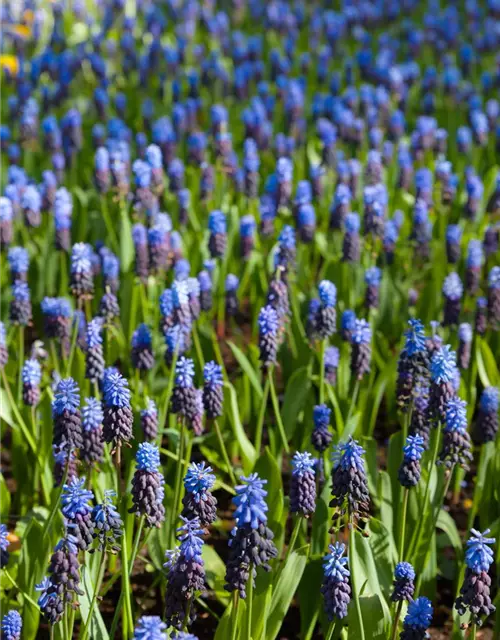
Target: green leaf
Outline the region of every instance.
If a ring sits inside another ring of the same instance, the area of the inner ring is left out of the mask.
[[[266,640],[274,640],[277,636],[295,593],[301,580],[307,561],[307,554],[308,546],[291,553],[280,575],[277,583],[273,591],[267,622],[267,627],[265,636]]]
[[[323,606],[323,602],[318,596],[317,585],[321,584],[323,577],[323,568],[322,564],[323,560],[322,556],[313,559],[309,561],[304,571],[298,590],[297,594],[300,606],[300,610],[301,630],[300,637],[305,638],[310,628],[314,623],[317,618],[319,609]]]
[[[492,383],[490,381],[483,357],[482,348],[477,339],[475,350],[478,373],[480,379],[483,386],[486,387],[492,386]]]
[[[234,434],[239,446],[243,460],[243,464],[245,472],[253,468],[257,457],[255,449],[253,445],[248,438],[243,428],[239,414],[237,397],[236,392],[232,384],[225,382],[224,385],[229,392],[230,396],[230,408],[231,410],[229,414]]]
[[[263,455],[259,458],[255,466],[254,471],[263,479],[267,480],[266,489],[268,493],[266,501],[269,507],[268,514],[268,525],[274,533],[276,547],[280,549],[280,542],[283,532],[282,518],[284,510],[284,495],[280,468],[267,446]]]
[[[8,516],[10,508],[11,502],[11,497],[7,487],[5,479],[3,475],[4,474],[0,474],[0,515],[2,520],[6,520]]]
[[[306,400],[311,388],[311,384],[308,367],[302,367],[295,371],[290,378],[287,383],[281,412],[286,434],[290,440],[296,429],[298,417],[304,406]]]
[[[205,564],[206,580],[210,588],[214,591],[216,596],[224,605],[228,605],[229,594],[224,591],[225,577],[225,564],[213,547],[205,543],[202,550],[202,556]]]
[[[312,521],[311,541],[313,554],[323,554],[327,547],[329,537],[328,532],[331,526],[330,517],[329,503],[331,496],[331,490],[330,483],[326,483],[317,501],[315,513],[313,514]]]
[[[90,609],[91,604],[94,594],[94,586],[90,578],[90,573],[87,567],[83,566],[81,571],[82,575],[82,590],[84,593],[79,599],[83,627],[86,624]],[[95,640],[109,640],[109,635],[105,623],[99,610],[98,601],[94,607],[88,638]]]
[[[257,394],[258,398],[261,399],[263,395],[263,390],[257,373],[246,355],[231,341],[226,341],[243,372],[245,373]]]
[[[233,611],[234,601],[232,598],[219,622],[215,633],[214,640],[227,640],[233,637],[232,631],[233,629]],[[234,640],[238,640],[240,637],[240,631],[242,628],[242,621],[244,621],[246,617],[246,604],[245,600],[238,599],[237,621],[236,619],[237,632],[234,637]]]
[[[458,557],[461,557],[462,553],[462,542],[455,522],[449,513],[443,509],[441,509],[438,515],[436,526],[445,533],[456,552]]]
[[[378,572],[379,580],[382,588],[386,593],[391,589],[393,576],[393,568],[397,561],[397,551],[392,533],[387,528],[383,522],[374,518],[370,518],[369,525],[369,530],[370,534],[368,540]]]
[[[385,527],[391,534],[394,529],[394,516],[391,479],[386,471],[381,471],[379,474],[378,491],[380,506],[380,515]]]
[[[7,394],[3,388],[0,391],[0,421],[4,422],[13,428],[16,428],[13,421],[11,409]]]
[[[326,387],[329,398],[334,410],[334,426],[337,433],[339,439],[342,438],[344,430],[344,422],[341,409],[340,408],[335,391],[330,385],[326,385]]]
[[[125,208],[122,206],[120,213],[120,264],[122,273],[128,272],[132,264],[134,257],[134,248],[132,236],[132,229],[128,214]]]
[[[386,634],[385,629],[386,621],[384,617],[384,606],[379,594],[374,594],[369,596],[362,596],[359,598],[364,630],[364,635],[367,640],[381,640],[386,638]],[[352,603],[349,608],[348,619],[349,637],[356,638],[362,637],[357,613]]]
[[[493,386],[497,386],[500,381],[500,377],[497,366],[495,358],[488,343],[484,340],[480,338],[480,348],[482,357],[482,361],[486,370],[488,377],[490,381]]]

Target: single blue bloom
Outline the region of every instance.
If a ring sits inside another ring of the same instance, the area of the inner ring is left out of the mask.
[[[485,413],[491,413],[495,414],[498,412],[499,402],[499,389],[496,387],[488,387],[483,390],[481,396],[479,405],[481,411]]]
[[[337,291],[335,285],[331,282],[327,280],[323,280],[318,287],[319,295],[322,305],[327,308],[335,306],[336,302]]]
[[[269,333],[276,333],[279,327],[279,320],[278,315],[275,309],[272,306],[268,305],[261,309],[258,319],[259,331],[260,335],[265,335]]]
[[[196,501],[205,500],[204,494],[212,488],[217,477],[212,472],[212,468],[209,466],[205,466],[205,462],[201,463],[191,463],[188,468],[187,472],[184,479],[184,485],[187,492],[193,494]]]
[[[73,378],[70,377],[60,380],[56,388],[52,405],[52,411],[54,416],[62,415],[65,411],[71,414],[77,413],[80,402],[80,390],[77,384]]]
[[[370,325],[366,320],[362,319],[356,319],[354,328],[352,332],[352,342],[359,344],[367,344],[371,342],[372,336],[372,331]]]
[[[468,245],[467,261],[466,262],[468,268],[480,269],[483,263],[483,248],[481,240],[471,240]]]
[[[63,493],[61,497],[62,506],[61,510],[64,516],[70,520],[74,520],[77,515],[86,515],[92,511],[92,507],[88,502],[94,499],[94,495],[92,491],[85,489],[85,477],[79,478],[75,477],[67,484],[63,485]]]
[[[411,601],[408,606],[408,611],[404,621],[404,626],[413,629],[420,629],[424,630],[430,627],[433,614],[433,608],[429,599],[423,596]]]
[[[430,366],[431,379],[434,383],[438,384],[451,382],[453,378],[455,367],[456,369],[456,353],[452,350],[450,345],[445,345],[433,354]]]
[[[27,250],[22,247],[10,247],[7,256],[11,271],[11,272],[19,274],[24,274],[28,272],[29,264],[29,255]]]
[[[36,387],[40,384],[42,376],[42,372],[40,364],[36,359],[32,358],[25,361],[22,371],[22,380],[23,384]]]
[[[396,580],[406,580],[413,581],[415,578],[415,572],[413,566],[408,562],[400,562],[395,566],[394,576]]]
[[[490,271],[488,277],[488,284],[489,288],[495,289],[499,289],[500,287],[500,266],[494,266]]]
[[[363,474],[365,473],[365,467],[362,455],[366,452],[351,435],[346,443],[340,443],[334,446],[332,456],[332,460],[334,468],[341,467],[344,471],[348,471],[352,468],[355,469]]]
[[[239,279],[236,275],[232,274],[228,274],[225,281],[225,289],[226,293],[235,292],[237,289],[239,285]]]
[[[465,432],[467,428],[467,403],[457,396],[449,400],[446,406],[446,424],[443,430],[450,432]]]
[[[227,230],[227,225],[226,218],[225,214],[218,210],[210,212],[208,223],[208,228],[212,234],[226,234]]]
[[[421,458],[425,450],[424,445],[424,440],[422,436],[417,434],[413,436],[411,435],[407,437],[406,444],[403,449],[404,458],[405,462],[414,461],[419,461]]]
[[[128,381],[118,372],[110,372],[106,369],[103,382],[103,392],[104,404],[109,407],[130,407],[130,400],[131,394],[128,385]]]
[[[339,362],[339,349],[334,346],[326,348],[325,352],[324,365],[325,367],[334,368],[334,369],[338,368]]]
[[[292,466],[292,476],[300,477],[307,473],[311,473],[314,474],[315,460],[310,452],[306,452],[302,453],[300,452],[296,452],[293,457],[291,462]]]
[[[472,326],[468,323],[462,323],[459,325],[458,332],[459,340],[465,343],[472,343],[473,333]]]
[[[410,319],[408,322],[410,328],[405,331],[405,343],[404,350],[407,356],[412,357],[420,353],[425,353],[426,349],[424,326],[419,319]]]
[[[235,486],[236,494],[231,501],[237,506],[234,515],[237,527],[241,527],[247,524],[253,529],[257,529],[259,525],[267,523],[267,515],[268,507],[265,501],[268,492],[263,488],[267,481],[261,479],[255,472],[247,477],[241,476],[241,480],[244,484]]]
[[[329,578],[336,582],[343,582],[350,576],[350,572],[347,566],[348,564],[348,557],[344,555],[346,550],[346,546],[343,543],[337,542],[334,544],[330,544],[328,548],[330,552],[323,558],[323,570],[325,577]]]
[[[356,313],[352,310],[348,309],[343,312],[341,319],[341,328],[343,332],[350,332],[354,331],[356,324]]]
[[[152,336],[150,328],[143,322],[133,333],[131,343],[133,348],[140,349],[145,349],[151,347],[152,343]]]
[[[488,545],[495,544],[495,538],[488,538],[486,537],[490,532],[489,528],[482,533],[474,529],[471,529],[471,536],[466,544],[467,548],[465,554],[465,560],[467,565],[474,573],[478,574],[482,572],[487,572],[494,561],[494,555],[492,550]]]
[[[101,333],[103,322],[102,318],[96,317],[87,324],[86,333],[87,347],[90,349],[94,349],[102,345],[103,341]]]
[[[365,282],[368,286],[372,286],[378,288],[380,285],[382,275],[381,271],[378,267],[374,266],[366,270],[365,275]]]
[[[313,420],[315,428],[324,428],[329,426],[331,413],[331,409],[324,404],[316,405],[313,410]]]
[[[151,443],[146,442],[139,445],[136,455],[136,461],[137,469],[152,472],[157,472],[160,466],[160,455],[158,447]]]
[[[193,380],[195,373],[194,363],[192,359],[184,357],[181,357],[178,361],[176,365],[176,373],[175,384],[179,387],[184,388],[193,387]]]
[[[205,383],[208,386],[212,388],[218,387],[223,385],[223,381],[222,368],[219,364],[214,361],[210,361],[205,364],[203,372]]]
[[[85,431],[92,431],[98,429],[102,424],[104,416],[101,403],[97,398],[89,397],[85,401],[82,411],[82,426]]]

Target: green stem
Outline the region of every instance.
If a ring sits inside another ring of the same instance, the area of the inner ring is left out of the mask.
[[[89,631],[94,609],[97,601],[100,589],[103,579],[105,571],[106,565],[106,553],[104,550],[101,554],[101,561],[97,581],[94,587],[94,592],[89,611],[83,634],[81,640],[86,640]]]
[[[174,350],[172,362],[170,370],[170,376],[167,388],[165,400],[162,412],[161,412],[159,420],[158,439],[157,445],[161,447],[161,444],[165,422],[168,414],[168,410],[169,406],[175,379],[175,373],[178,356],[178,346],[177,344]]]
[[[183,626],[183,631],[186,632],[188,628],[190,614],[192,606],[192,597],[187,601],[185,616]]]
[[[320,347],[320,388],[319,390],[320,404],[324,404],[324,395],[325,373],[325,362],[326,343],[326,339],[322,339]]]
[[[17,397],[18,405],[21,405],[22,399],[22,391],[23,387],[22,378],[22,371],[24,363],[24,327],[19,325],[19,346],[18,361],[20,364],[19,368],[18,383],[18,392]]]
[[[283,567],[285,566],[288,559],[292,553],[299,533],[302,522],[302,518],[299,516],[297,516],[288,547],[285,558],[284,557]]]
[[[360,380],[356,380],[355,386],[354,387],[352,399],[347,417],[347,418],[345,422],[347,424],[356,406],[356,404],[359,392],[360,384]]]
[[[275,387],[273,375],[273,371],[270,369],[268,377],[270,384],[270,389],[271,397],[276,419],[277,424],[278,428],[282,441],[283,447],[286,453],[289,454],[289,449],[288,445],[285,431],[280,412],[279,404]]]
[[[216,481],[216,486],[218,486],[225,491],[232,495],[236,493],[234,489],[225,483],[219,480]],[[179,455],[172,452],[167,449],[160,448],[160,453],[165,455],[173,460],[179,461]],[[188,466],[189,462],[185,457],[181,461],[183,465]]]
[[[119,254],[119,243],[116,235],[114,226],[111,220],[109,213],[108,202],[106,194],[105,194],[100,198],[101,202],[101,207],[102,213],[106,228],[108,237],[113,247],[113,251],[117,254]]]
[[[475,640],[477,627],[475,623],[472,623],[470,626],[470,630],[468,638],[470,640]]]
[[[360,636],[359,640],[365,640],[365,634],[360,603],[358,590],[356,584],[356,573],[354,569],[355,564],[354,559],[355,550],[354,545],[354,540],[355,532],[353,523],[351,521],[349,532],[349,566],[351,573],[351,579],[354,602],[360,630]]]
[[[184,454],[185,426],[185,421],[182,417],[181,421],[179,437],[178,456],[179,461],[176,467],[176,471],[174,489],[174,499],[170,515],[169,532],[168,532],[170,543],[168,548],[173,548],[175,541],[175,525],[178,514],[178,506],[180,491],[180,487],[182,479],[182,472],[184,466],[182,462]]]
[[[402,609],[403,601],[400,601],[398,604],[395,617],[394,620],[391,635],[391,640],[395,640],[396,638]]]
[[[66,368],[66,377],[70,376],[71,371],[72,363],[76,346],[77,339],[78,333],[78,323],[74,318],[74,322],[72,338],[69,356],[67,361]],[[82,304],[79,302],[78,307],[80,309]]]
[[[73,632],[75,620],[76,610],[70,603],[70,610],[68,622],[68,640],[72,640],[73,636]]]
[[[54,519],[58,509],[64,486],[66,483],[68,476],[69,465],[70,459],[70,453],[68,453],[64,475],[59,488],[54,505],[53,506],[50,514],[45,524],[42,537],[44,537],[50,529],[53,519]]]
[[[231,640],[236,640],[237,634],[237,630],[238,624],[237,626],[238,613],[239,595],[236,589],[233,593],[233,597],[232,620],[232,625]]]
[[[53,367],[54,367],[58,374],[60,374],[59,363],[56,350],[55,343],[53,339],[51,339],[50,341],[49,339],[50,350],[52,362]]]
[[[250,563],[249,570],[249,577],[247,585],[247,640],[252,640],[252,625],[253,603],[253,563]]]
[[[197,329],[196,322],[194,322],[192,326],[192,335],[196,353],[198,362],[203,370],[205,363]]]
[[[436,462],[439,448],[440,434],[440,426],[439,424],[434,433],[434,444],[432,456],[428,468],[428,476],[426,485],[421,513],[425,514],[427,510],[430,488],[432,472]],[[421,533],[423,521],[426,519],[421,517],[417,526],[414,531],[410,545],[409,552],[409,557],[411,557],[416,550]]]
[[[332,640],[335,631],[336,625],[336,621],[332,621],[329,626],[327,633],[325,637],[325,640]]]
[[[258,456],[260,454],[262,439],[263,427],[268,398],[270,385],[270,380],[269,375],[266,379],[259,413],[258,420],[255,433],[255,450]]]
[[[24,592],[14,579],[12,577],[9,572],[5,567],[3,570],[4,574],[15,588],[22,594],[24,599],[28,601],[34,607],[39,610],[40,609],[38,604],[25,592]]]
[[[236,484],[235,476],[225,444],[222,435],[220,428],[216,419],[214,419],[213,423],[219,443],[223,459],[227,467],[228,473],[230,477],[232,485]]]
[[[431,534],[435,531],[441,509],[449,489],[455,466],[455,463],[449,471],[447,479],[445,483],[444,488],[439,500],[438,500],[434,511],[434,515],[431,530],[430,528]],[[416,587],[416,598],[419,592],[422,580],[422,572],[427,563],[429,555],[431,551],[431,544],[429,544],[426,551],[422,564],[415,567],[418,577]]]
[[[402,508],[401,518],[400,525],[399,548],[398,560],[399,562],[403,561],[404,555],[405,538],[405,534],[407,511],[408,502],[409,494],[409,489],[406,487],[404,490]]]

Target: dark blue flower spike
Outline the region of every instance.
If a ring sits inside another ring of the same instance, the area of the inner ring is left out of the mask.
[[[202,527],[207,527],[213,523],[217,517],[217,501],[210,491],[215,483],[215,477],[210,466],[206,466],[205,462],[198,463],[191,463],[184,478],[184,484],[186,492],[183,498],[183,509],[182,516],[189,519],[198,518]]]
[[[132,484],[132,492],[133,505],[130,511],[138,516],[145,516],[145,527],[160,527],[165,518],[165,509],[163,505],[164,493],[164,478],[160,471],[160,460],[159,449],[151,443],[141,443],[136,454],[136,470],[133,477]]]

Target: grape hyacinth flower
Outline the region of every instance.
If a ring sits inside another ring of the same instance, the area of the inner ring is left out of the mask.
[[[410,435],[418,435],[422,437],[422,445],[426,451],[429,443],[431,425],[428,408],[429,400],[429,383],[427,378],[417,378],[413,390],[413,409],[411,414]]]
[[[400,640],[423,640],[429,637],[427,630],[431,624],[433,613],[433,608],[429,599],[424,596],[422,596],[412,601],[408,604],[408,610],[403,623],[403,630],[400,635]]]
[[[213,298],[212,293],[213,287],[212,278],[207,270],[202,270],[198,275],[198,281],[200,288],[200,307],[202,311],[211,311],[213,303]]]
[[[338,348],[334,346],[326,348],[325,353],[324,364],[325,378],[328,384],[335,385],[337,377],[337,371],[340,357]]]
[[[345,225],[347,229],[347,217],[349,214],[351,200],[352,196],[350,188],[345,183],[339,183],[336,188],[333,201],[330,208],[330,222],[329,220],[330,229],[335,230],[339,230]],[[357,230],[359,233],[359,216],[355,214],[357,218],[358,225]]]
[[[415,577],[415,572],[413,566],[408,562],[399,562],[396,566],[394,572],[393,591],[391,595],[391,602],[400,602],[405,601],[410,602],[413,600],[413,596],[415,589],[414,581]]]
[[[217,517],[217,501],[210,491],[214,485],[216,477],[212,472],[212,468],[203,462],[199,464],[195,463],[191,463],[184,478],[184,485],[186,493],[183,498],[183,507],[182,516],[187,519],[191,519],[198,518],[200,523],[201,527],[207,527],[213,523]]]
[[[467,294],[472,296],[476,294],[480,286],[482,263],[483,265],[483,248],[480,240],[472,240],[469,242],[467,255],[465,277],[465,285]]]
[[[313,422],[314,424],[311,436],[311,445],[321,454],[329,447],[332,440],[332,435],[329,429],[331,410],[325,404],[314,406],[313,415]]]
[[[231,502],[237,506],[234,515],[236,525],[231,534],[229,556],[226,566],[226,583],[224,588],[230,592],[237,591],[242,599],[246,598],[246,591],[251,572],[252,578],[251,588],[255,587],[256,568],[262,566],[266,571],[270,571],[269,561],[277,556],[277,550],[273,542],[274,534],[267,526],[267,515],[268,507],[265,501],[267,491],[263,488],[267,481],[260,478],[257,474],[253,473],[248,477],[241,477],[242,484],[235,487],[236,495]]]
[[[56,387],[52,404],[52,412],[54,424],[53,437],[53,444],[58,446],[65,445],[73,449],[81,449],[83,445],[83,441],[81,419],[79,407],[80,403],[80,390],[74,379],[70,377],[60,380]]]
[[[285,278],[289,270],[294,268],[296,257],[296,243],[295,230],[290,225],[285,225],[280,234],[278,240],[278,249],[275,256],[275,268],[281,267],[282,271],[282,274]]]
[[[92,507],[88,502],[93,500],[94,496],[93,492],[84,488],[85,482],[85,477],[80,478],[74,477],[67,484],[63,485],[63,492],[61,498],[61,510],[76,539],[76,544],[83,552],[92,544],[93,536],[93,525],[91,515]]]
[[[131,362],[133,367],[141,371],[149,371],[154,365],[154,357],[152,347],[152,336],[150,328],[145,324],[143,323],[133,332],[132,339]]]
[[[82,411],[83,443],[80,453],[83,461],[89,465],[102,462],[104,450],[104,445],[102,431],[102,425],[104,416],[101,403],[97,398],[89,397],[85,401]]]
[[[190,424],[196,416],[198,411],[197,402],[197,391],[193,385],[195,372],[193,360],[182,356],[177,362],[176,367],[176,371],[175,382],[172,394],[171,405],[171,409],[172,413],[176,413],[185,418]]]
[[[372,309],[377,309],[379,305],[379,297],[381,278],[382,276],[381,271],[377,266],[366,269],[365,276],[365,283],[367,286],[365,294],[365,305],[368,311]]]
[[[496,330],[500,327],[500,266],[494,266],[489,273],[488,278],[488,314],[490,326]]]
[[[73,246],[71,256],[70,281],[70,286],[72,294],[77,298],[80,305],[82,301],[92,299],[93,295],[94,287],[91,259],[91,251],[88,245],[84,243],[78,243]]]
[[[491,565],[494,561],[494,555],[489,546],[495,543],[495,538],[488,538],[489,528],[482,533],[471,528],[471,536],[467,542],[467,548],[465,554],[466,570],[459,596],[455,602],[455,607],[461,616],[470,611],[472,623],[482,626],[482,616],[488,617],[495,609],[490,596],[491,586],[491,578],[488,573]]]
[[[316,506],[316,495],[315,462],[313,456],[308,452],[301,453],[296,451],[292,460],[292,473],[290,491],[290,512],[298,514],[305,517],[309,517],[314,513]]]
[[[154,527],[160,527],[165,518],[165,509],[163,505],[164,493],[164,479],[159,470],[160,464],[159,448],[150,443],[141,443],[136,454],[136,469],[132,481],[132,495],[133,505],[129,512],[133,513],[137,516],[145,516],[145,526],[149,528]]]
[[[204,377],[203,398],[203,404],[208,419],[215,419],[221,416],[223,412],[223,382],[222,367],[213,360],[205,364],[203,372]]]
[[[410,319],[408,322],[410,328],[405,333],[405,345],[401,352],[398,362],[398,372],[396,393],[399,407],[404,411],[408,411],[412,402],[414,400],[413,391],[417,378],[425,378],[427,374],[428,362],[427,351],[423,324],[417,319]]]
[[[483,390],[479,403],[479,408],[476,419],[475,434],[475,440],[480,443],[484,443],[494,441],[498,432],[499,424],[498,412],[499,408],[499,390],[495,387],[488,387]]]
[[[143,616],[137,621],[137,625],[134,631],[133,640],[167,640],[167,632],[166,634],[167,625],[163,622],[159,616]]]
[[[103,341],[101,336],[101,332],[103,321],[101,317],[96,317],[88,323],[86,331],[86,340],[87,346],[85,354],[85,376],[92,384],[100,382],[104,375],[105,361],[103,351]]]
[[[23,212],[26,225],[33,228],[39,227],[41,223],[41,197],[36,185],[28,185],[25,189],[21,199],[21,205]]]
[[[8,532],[7,528],[5,524],[0,524],[0,568],[5,567],[8,563],[9,559],[9,555],[8,548],[10,544],[8,537]]]
[[[308,338],[311,342],[319,338],[317,330],[317,326],[318,314],[321,304],[319,298],[314,298],[309,301],[308,309],[308,313],[307,317],[305,330]]]
[[[140,223],[134,225],[132,232],[132,236],[135,252],[135,272],[139,279],[144,283],[147,281],[148,276],[149,260],[148,237],[147,231],[144,225]]]
[[[14,324],[24,327],[28,326],[32,320],[32,312],[31,295],[28,283],[17,279],[12,286],[12,298],[10,303],[9,316],[10,321]]]
[[[471,346],[473,335],[472,328],[469,323],[460,323],[458,330],[459,343],[457,353],[458,366],[463,370],[468,369],[471,357]]]
[[[13,211],[12,202],[6,197],[0,197],[0,247],[5,247],[11,244],[13,237]]]
[[[444,313],[443,326],[458,325],[461,306],[460,302],[463,294],[463,285],[457,273],[451,272],[445,279],[442,290],[444,298]]]
[[[104,319],[106,324],[111,324],[116,317],[117,319],[120,315],[120,307],[116,296],[108,287],[100,300],[99,307],[99,315]]]
[[[105,372],[103,383],[104,417],[103,422],[103,435],[105,442],[114,444],[112,448],[119,449],[123,443],[129,442],[132,437],[133,415],[130,403],[130,391],[128,385],[128,381],[117,371]]]
[[[353,333],[356,325],[356,313],[352,310],[348,309],[343,312],[341,319],[341,339],[347,342],[351,342]]]
[[[148,229],[149,257],[149,268],[152,273],[157,273],[162,270],[166,269],[168,265],[170,245],[170,233],[171,229],[168,224],[157,223]]]
[[[74,449],[68,443],[64,443],[61,445],[53,445],[54,467],[53,473],[54,479],[54,486],[59,487],[66,478],[68,481],[77,476],[77,460]]]
[[[342,258],[343,262],[346,262],[352,264],[358,263],[360,258],[360,237],[359,233],[360,227],[360,221],[358,213],[348,213],[345,218],[345,232],[343,241]]]
[[[237,291],[239,284],[239,279],[236,275],[232,274],[228,274],[225,281],[225,312],[228,317],[234,317],[237,315],[239,308],[239,304],[237,295]]]
[[[200,298],[200,294],[201,292],[199,283],[197,278],[191,277],[187,277],[187,287],[189,308],[191,313],[192,321],[198,319],[201,311]]]
[[[200,521],[196,518],[191,520],[181,517],[183,524],[178,530],[180,545],[176,550],[166,552],[167,561],[164,566],[167,570],[166,607],[165,617],[168,625],[180,629],[188,626],[196,619],[196,610],[194,604],[194,595],[203,591],[205,586],[205,570],[202,555],[203,540],[201,536],[206,532],[200,526]],[[187,606],[191,599],[191,607]]]
[[[248,259],[255,246],[256,223],[255,218],[251,215],[244,215],[240,221],[240,252],[243,259]]]
[[[32,358],[25,361],[22,370],[22,381],[23,387],[22,391],[23,397],[23,403],[27,406],[33,407],[37,405],[40,399],[40,386],[42,375],[41,366],[37,359]]]
[[[332,458],[332,498],[330,505],[338,510],[335,517],[339,517],[347,510],[350,518],[365,517],[368,513],[370,499],[364,461],[362,457],[365,451],[351,436],[346,443],[340,443],[334,447]]]
[[[1,634],[2,640],[21,640],[22,624],[22,618],[18,611],[14,610],[10,610],[2,617],[1,628]]]
[[[106,194],[111,186],[110,157],[107,147],[101,146],[96,149],[94,156],[94,181],[97,191],[101,194]]]
[[[425,449],[424,444],[424,438],[418,434],[407,436],[406,444],[403,448],[403,460],[399,468],[398,475],[399,480],[402,486],[406,488],[410,488],[416,486],[420,480],[421,470],[420,461]]]
[[[351,587],[349,583],[350,573],[348,567],[348,559],[345,555],[346,548],[343,543],[337,542],[334,544],[330,544],[328,548],[329,552],[325,557],[323,561],[323,569],[324,575],[321,590],[324,600],[325,613],[330,621],[337,619],[341,620],[347,616],[347,610],[351,597]]]
[[[209,216],[208,227],[210,232],[209,245],[209,250],[212,258],[220,258],[225,254],[227,243],[227,223],[225,214],[218,210],[216,210],[211,212]]]
[[[394,257],[396,246],[397,241],[399,237],[399,226],[395,223],[394,219],[391,219],[386,222],[384,229],[383,246],[386,262],[388,265],[392,265],[394,262]]]
[[[452,468],[456,463],[466,470],[469,470],[469,463],[473,460],[471,439],[467,429],[467,411],[466,402],[455,396],[449,400],[446,406],[446,416],[445,425],[443,429],[443,438],[442,449],[439,456],[438,464],[445,464],[446,467]]]
[[[297,215],[297,224],[301,241],[305,243],[311,243],[313,239],[316,228],[316,217],[314,207],[310,204],[303,204],[298,208]]]
[[[15,246],[9,248],[7,257],[9,264],[12,284],[18,281],[27,281],[29,265],[29,255],[27,250],[22,247]]]
[[[141,410],[140,417],[141,428],[147,441],[152,441],[156,440],[158,433],[158,410],[154,401],[149,398],[145,409]]]
[[[120,266],[119,259],[109,250],[103,247],[100,252],[102,260],[102,271],[105,291],[107,290],[116,295],[119,288],[119,276]]]
[[[259,345],[260,353],[259,358],[262,363],[264,368],[267,369],[276,363],[277,358],[279,319],[276,311],[272,306],[268,305],[261,309],[258,319],[259,333]]]
[[[64,614],[66,605],[76,606],[75,597],[85,595],[79,586],[80,582],[79,572],[80,568],[78,557],[78,542],[75,536],[67,532],[64,537],[57,543],[50,561],[48,571],[51,576],[35,588],[42,592],[38,602],[43,615],[49,623],[53,625],[60,621]]]
[[[115,490],[105,490],[103,503],[95,506],[92,511],[93,536],[97,541],[97,550],[116,554],[121,548],[118,540],[123,534],[123,522],[112,500],[116,495]]]
[[[275,309],[278,315],[279,323],[279,334],[281,338],[284,337],[285,330],[285,326],[290,314],[290,307],[288,287],[286,283],[279,277],[281,272],[277,271],[270,280],[266,297],[266,303]]]
[[[458,225],[448,225],[446,232],[446,250],[448,263],[452,264],[456,264],[459,262],[460,258],[461,249],[460,245],[462,236],[462,228]]]
[[[7,345],[7,337],[6,333],[5,324],[0,321],[0,369],[3,369],[7,363],[9,357]]]
[[[325,339],[329,337],[335,333],[336,327],[336,307],[335,309],[337,292],[335,285],[331,282],[327,280],[323,280],[318,286],[320,302],[321,303],[317,313],[316,328],[320,338]]]
[[[436,351],[432,357],[430,365],[430,386],[428,412],[430,420],[435,423],[440,422],[444,424],[446,421],[446,412],[448,403],[455,395],[455,390],[453,386],[453,381],[456,364],[456,354],[451,349],[450,345],[445,345]]]
[[[177,194],[178,212],[178,217],[179,223],[181,227],[185,227],[188,223],[189,219],[189,214],[191,203],[191,193],[189,189],[185,188],[179,190]]]
[[[488,326],[488,300],[484,297],[478,297],[476,302],[475,325],[475,332],[480,336],[484,336],[487,330]]]
[[[371,362],[371,349],[372,331],[368,322],[363,319],[356,319],[351,341],[352,346],[351,357],[351,370],[359,382],[367,372],[369,374]]]

